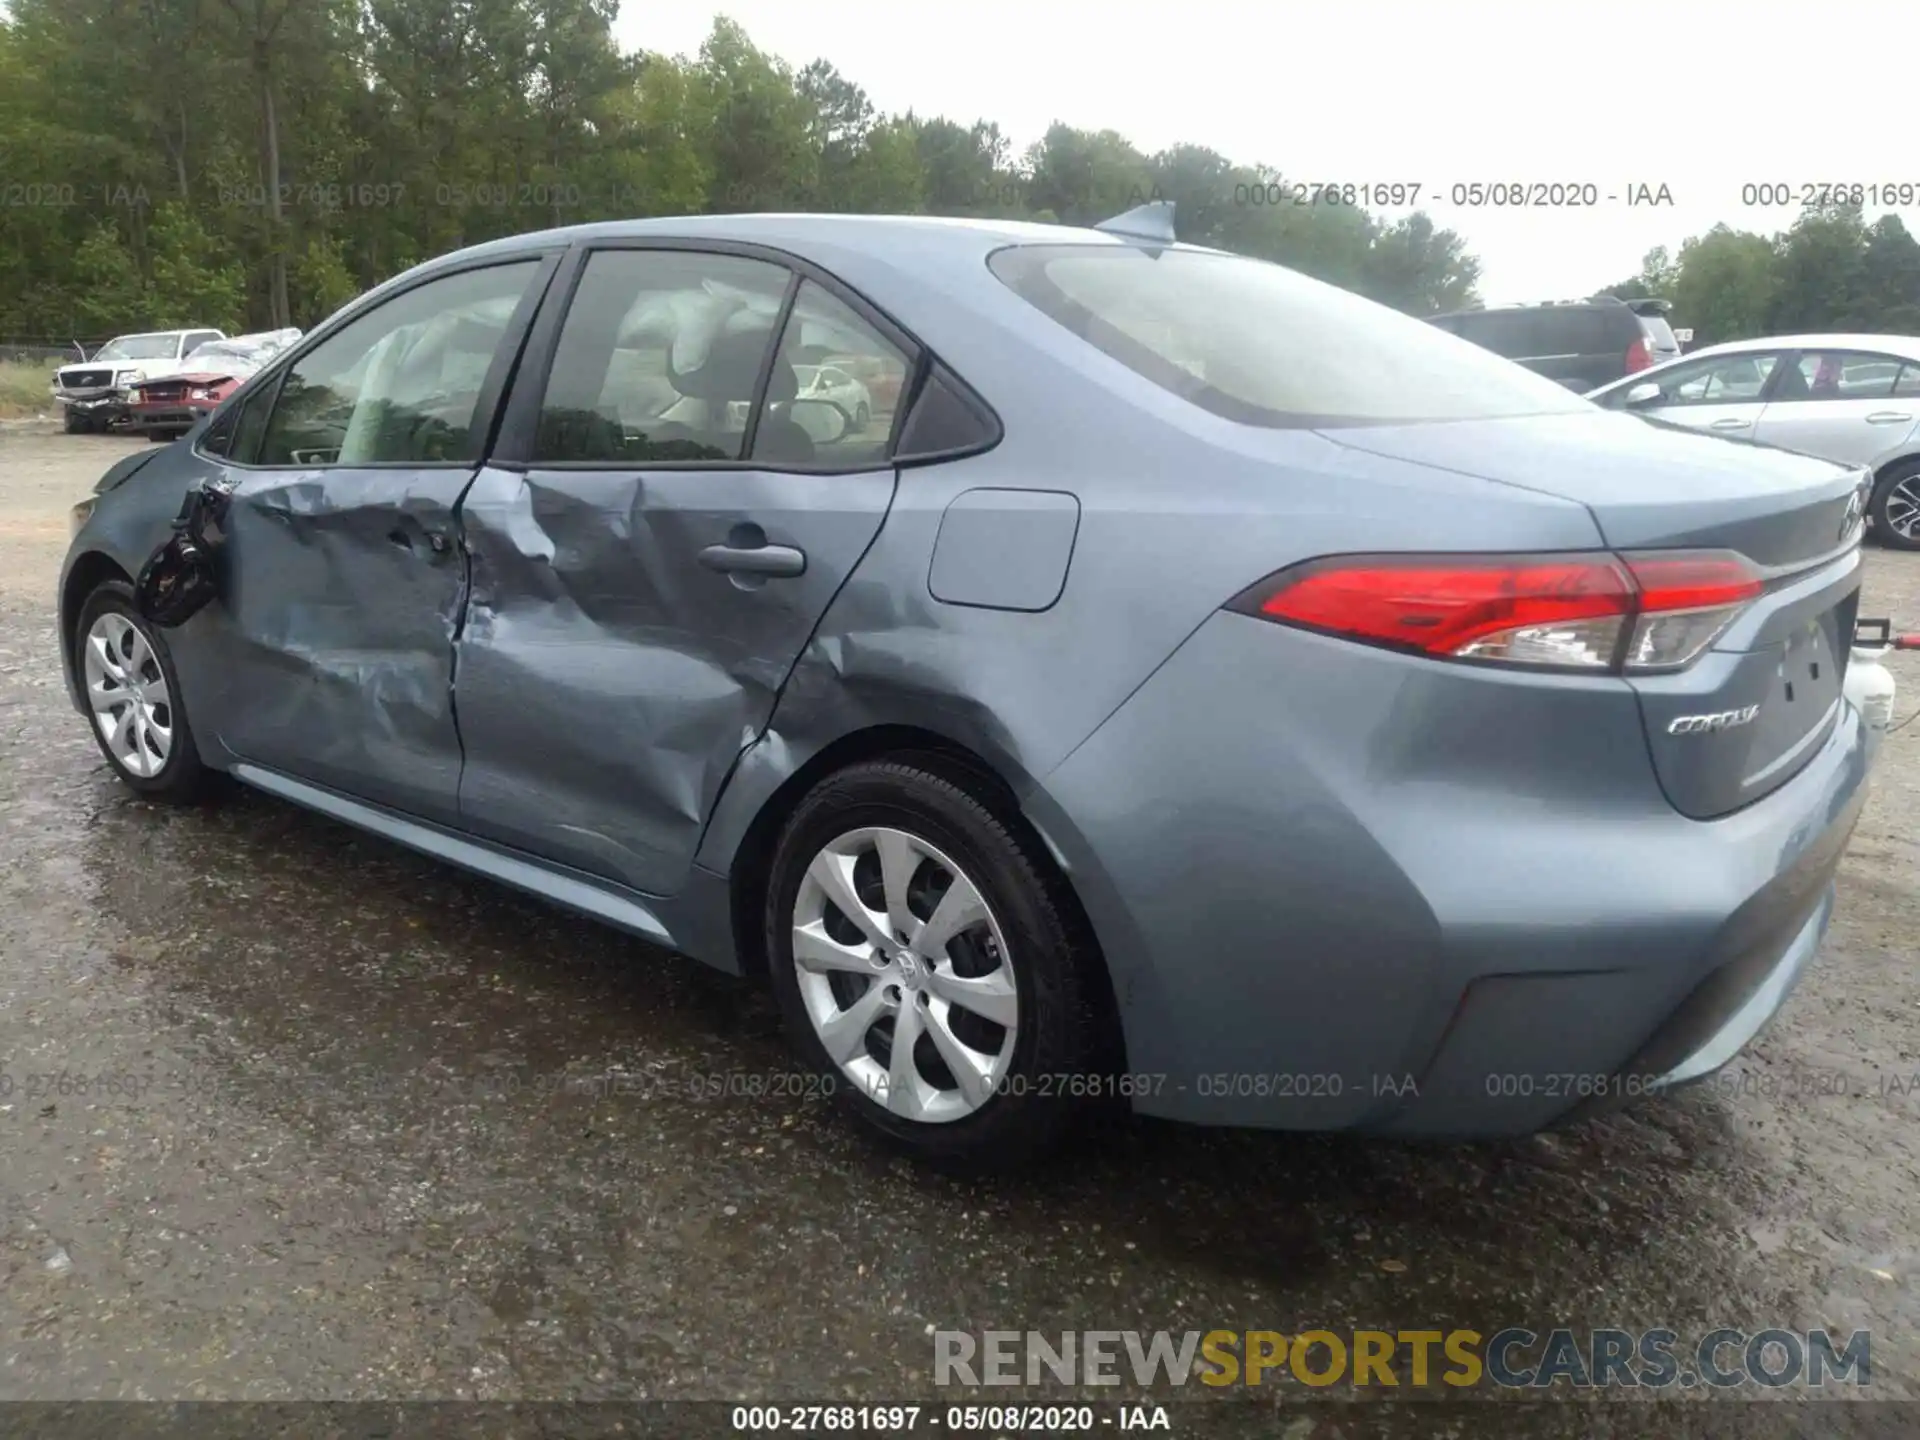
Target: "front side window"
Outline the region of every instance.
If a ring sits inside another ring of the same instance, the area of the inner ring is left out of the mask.
[[[1639,376],[1610,390],[1605,401],[1610,408],[1625,407],[1631,394],[1646,383],[1660,387],[1658,397],[1634,404],[1634,409],[1717,404],[1758,403],[1780,356],[1772,353],[1747,353],[1705,358],[1673,365],[1657,374]]]
[[[482,441],[474,426],[481,391],[520,301],[541,267],[538,260],[463,272],[421,284],[363,314],[298,359],[286,375],[265,428],[256,463],[267,466],[477,462]]]
[[[785,267],[741,257],[674,250],[607,250],[590,255],[565,320],[545,389],[533,458],[541,463],[622,466],[742,459],[750,405],[773,345],[774,331],[791,277]]]
[[[995,274],[1013,290],[1094,348],[1207,412],[1256,426],[1363,425],[1577,413],[1589,404],[1557,383],[1374,302],[1272,264],[1231,255],[1176,249],[1151,254],[1131,246],[1047,245],[1001,249],[989,262]]]
[[[809,280],[798,290],[769,385],[766,409],[756,430],[751,458],[772,465],[822,465],[848,469],[883,463],[908,370],[908,358],[838,297]]]

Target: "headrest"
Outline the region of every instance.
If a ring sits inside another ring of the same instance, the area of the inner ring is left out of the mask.
[[[709,401],[726,402],[752,399],[772,336],[772,326],[761,326],[726,333],[715,339],[702,365],[685,372],[674,370],[669,356],[669,380],[681,395]],[[793,399],[799,391],[792,367],[782,356],[776,360],[767,398],[769,402],[778,403]]]

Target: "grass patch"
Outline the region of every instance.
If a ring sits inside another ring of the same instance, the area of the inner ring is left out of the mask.
[[[51,412],[55,407],[50,391],[53,375],[60,362],[49,360],[41,362],[0,361],[0,419],[15,419]]]

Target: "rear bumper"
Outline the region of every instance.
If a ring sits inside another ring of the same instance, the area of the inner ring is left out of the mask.
[[[1760,1030],[1811,960],[1830,915],[1832,878],[1865,796],[1866,735],[1851,705],[1802,771],[1759,802],[1715,821],[1686,820],[1659,790],[1632,690],[1621,680],[1502,675],[1373,651],[1240,616],[1216,615],[1029,798],[1029,812],[1066,862],[1107,956],[1123,1018],[1137,1109],[1199,1123],[1468,1137],[1519,1134],[1711,1072]]]

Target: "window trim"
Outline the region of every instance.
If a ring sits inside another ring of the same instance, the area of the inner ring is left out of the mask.
[[[409,278],[410,271],[378,287],[292,347],[240,387],[216,410],[194,445],[194,455],[242,472],[265,473],[401,470],[476,470],[487,463],[488,451],[498,433],[504,398],[524,352],[533,323],[567,249],[548,245],[484,256],[429,268]],[[502,342],[481,385],[469,434],[479,441],[476,458],[444,461],[393,460],[341,465],[244,463],[202,451],[201,442],[228,407],[243,404],[259,387],[271,387],[268,410],[276,410],[285,377],[308,355],[349,326],[387,304],[437,281],[480,271],[524,264],[540,262],[510,317]]]
[[[631,474],[640,471],[739,471],[817,475],[863,474],[894,466],[904,422],[928,367],[929,348],[888,313],[831,272],[793,252],[764,243],[689,236],[617,236],[578,241],[568,250],[564,275],[552,286],[525,348],[524,362],[509,397],[489,465],[513,473],[539,472]],[[774,345],[765,358],[750,405],[742,459],[653,461],[643,464],[614,464],[603,461],[544,461],[533,458],[539,420],[564,324],[592,256],[609,251],[666,251],[739,258],[772,264],[788,272],[788,283],[776,324]],[[881,457],[856,464],[799,464],[750,458],[774,361],[802,283],[809,280],[839,300],[902,354],[905,366],[899,399]]]

